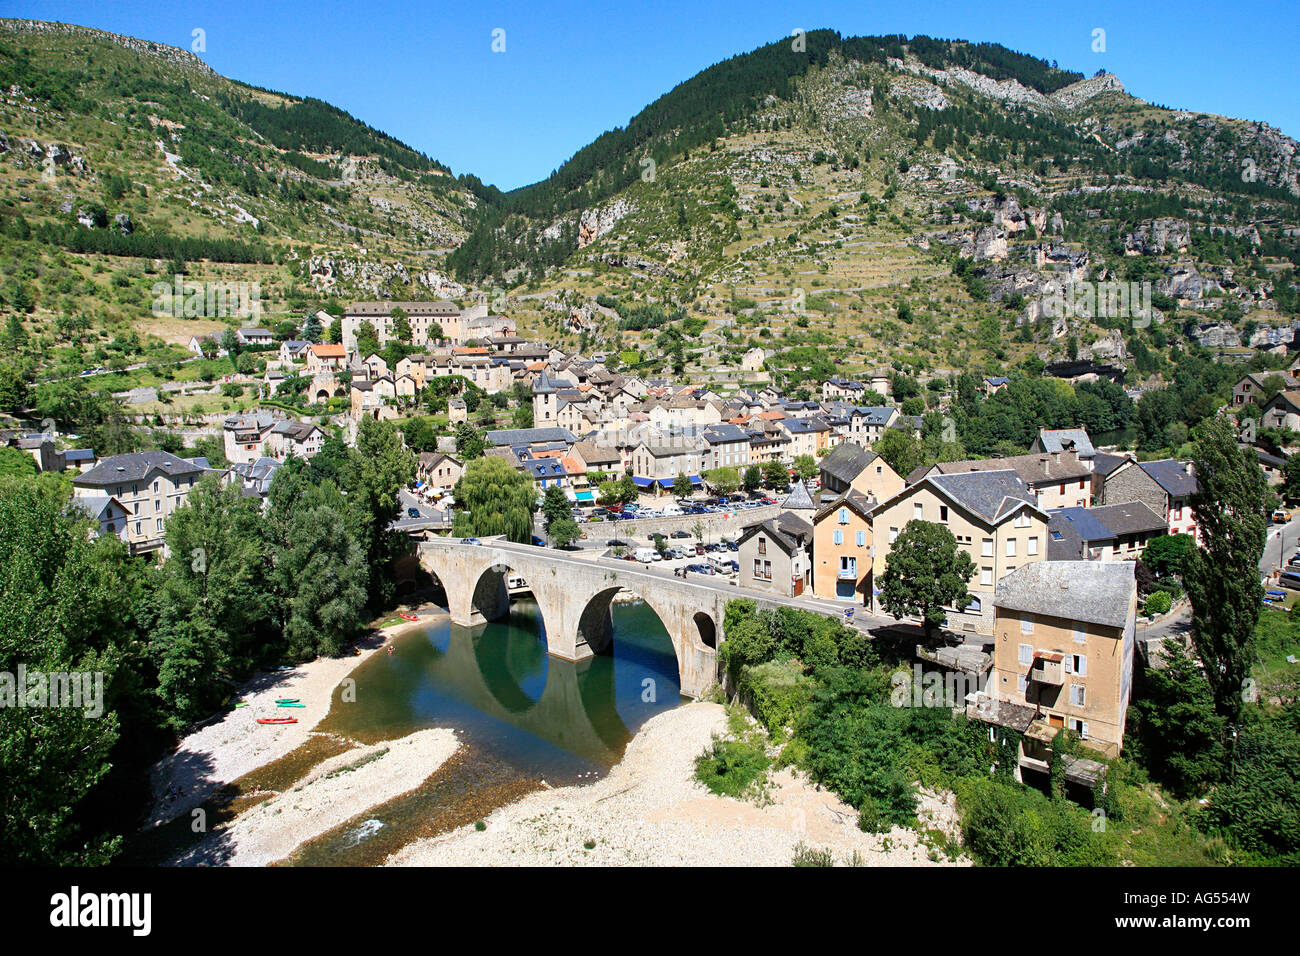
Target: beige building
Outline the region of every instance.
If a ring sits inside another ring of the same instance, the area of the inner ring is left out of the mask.
[[[947,625],[951,630],[991,634],[993,625],[992,598],[998,580],[1022,566],[1046,560],[1049,517],[1014,470],[968,472],[949,475],[931,475],[879,504],[872,513],[875,551],[873,572],[877,581],[886,569],[891,546],[910,520],[923,520],[947,527],[977,567],[968,587],[972,600],[966,609],[949,609]]]
[[[738,541],[739,588],[787,596],[799,596],[811,583],[811,567],[809,551],[813,529],[808,522],[788,511],[771,519],[746,527]]]
[[[878,502],[887,500],[902,491],[906,483],[888,463],[876,453],[852,442],[844,442],[828,452],[820,461],[820,479],[823,492],[839,495],[852,490]]]
[[[133,555],[164,548],[165,521],[183,505],[188,494],[206,471],[202,465],[164,451],[148,451],[114,456],[102,460],[95,467],[73,479],[74,494],[79,498],[109,496],[117,500],[126,512],[124,537]]]
[[[995,598],[995,655],[986,695],[1034,710],[1034,721],[1024,739],[1020,765],[1047,772],[1051,738],[1062,729],[1070,729],[1110,757],[1122,749],[1126,715],[1131,693],[1137,599],[1134,565],[1130,562],[1051,561],[1022,567],[999,582]]]
[[[1093,466],[1090,458],[1081,458],[1078,451],[1073,449],[1068,451],[1050,452],[991,459],[961,461],[941,463],[914,471],[909,477],[909,483],[914,483],[924,476],[938,474],[949,475],[967,472],[1014,470],[1035,497],[1037,504],[1045,510],[1073,507],[1088,507],[1092,504],[1093,486]]]

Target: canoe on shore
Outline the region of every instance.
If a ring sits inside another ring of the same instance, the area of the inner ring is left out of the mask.
[[[295,724],[298,722],[297,718],[287,717],[276,717],[272,718],[258,718],[256,723],[263,724],[277,725],[288,724]]]
[[[301,703],[285,702],[279,702],[276,707],[287,708],[305,708],[305,704]]]
[[[407,614],[398,612],[398,616],[408,621],[413,622],[418,621],[418,617],[414,615]]]
[[[274,701],[278,704],[283,704],[300,703],[302,699],[298,698],[290,698],[286,697],[284,698],[278,698]]]

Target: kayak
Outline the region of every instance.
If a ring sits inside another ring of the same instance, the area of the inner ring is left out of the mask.
[[[247,701],[239,701],[234,704],[235,708],[245,707],[249,705]]]
[[[302,700],[299,698],[291,698],[286,697],[282,698],[277,698],[275,702],[278,704],[298,703]]]
[[[290,724],[295,724],[298,722],[297,718],[287,717],[276,717],[272,718],[258,718],[256,723],[263,724],[277,725]]]
[[[399,612],[397,615],[405,620],[413,622],[418,621],[418,617],[414,615],[411,615]]]
[[[286,708],[304,708],[306,704],[293,702],[277,702],[277,707]]]

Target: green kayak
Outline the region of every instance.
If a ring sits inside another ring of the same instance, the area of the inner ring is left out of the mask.
[[[277,707],[300,708],[304,708],[305,704],[301,703],[289,702],[277,702]]]
[[[277,698],[275,703],[279,704],[300,703],[302,699],[298,698]]]

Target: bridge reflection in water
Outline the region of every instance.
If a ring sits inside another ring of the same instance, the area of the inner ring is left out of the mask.
[[[493,752],[524,772],[557,784],[591,770],[606,768],[619,760],[629,739],[649,717],[681,703],[677,661],[667,633],[653,610],[643,603],[616,603],[611,610],[615,636],[611,653],[570,662],[548,654],[540,611],[530,598],[514,598],[507,618],[466,629],[443,618],[422,635],[402,639],[392,655],[378,653],[351,674],[356,681],[355,702],[344,701],[336,688],[332,710],[320,729],[338,732],[367,742],[395,738],[425,727],[440,726],[456,729],[464,741]]]

